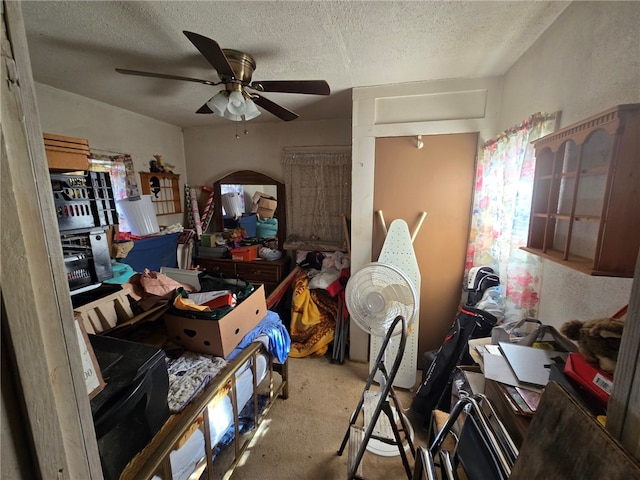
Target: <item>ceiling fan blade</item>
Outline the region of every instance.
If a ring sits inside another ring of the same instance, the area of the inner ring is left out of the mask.
[[[330,95],[330,88],[327,82],[323,80],[312,80],[290,81],[284,80],[286,81],[256,81],[251,84],[251,88],[259,91],[266,92],[293,93],[307,94],[324,95]]]
[[[219,82],[217,83],[207,80],[193,78],[159,73],[148,72],[116,68],[115,70],[119,73],[129,75],[142,76],[158,78],[176,80],[187,81],[209,85],[213,86],[221,84]]]
[[[214,113],[206,103],[204,105],[199,108],[196,112],[198,114],[212,114]]]
[[[299,117],[299,115],[269,100],[264,97],[257,95],[252,95],[251,98],[256,104],[269,112],[274,115],[285,121],[289,121],[294,120]]]
[[[192,43],[217,71],[219,76],[226,77],[235,78],[235,74],[224,53],[216,41],[196,33],[187,31],[182,31]]]

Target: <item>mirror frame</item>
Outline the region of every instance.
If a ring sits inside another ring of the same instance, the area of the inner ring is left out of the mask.
[[[216,231],[222,232],[224,228],[223,224],[221,184],[228,184],[255,185],[275,185],[277,188],[277,207],[278,231],[277,238],[279,250],[284,250],[284,243],[286,239],[286,193],[285,184],[274,179],[264,174],[250,170],[240,170],[231,173],[219,179],[213,184],[214,196],[214,215],[213,220]]]

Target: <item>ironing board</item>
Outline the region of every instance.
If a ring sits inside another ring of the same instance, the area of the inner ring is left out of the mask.
[[[412,238],[407,223],[401,219],[396,219],[390,225],[379,257],[378,262],[392,265],[398,268],[413,282],[416,292],[420,295],[421,280],[419,267],[412,244]],[[403,388],[412,388],[416,382],[417,355],[418,344],[419,304],[407,339],[403,358],[396,376],[392,385]],[[382,346],[384,338],[371,335],[370,340],[370,371],[375,367],[376,358]],[[387,352],[390,358],[394,358],[398,349],[398,343],[392,338],[389,344]],[[381,382],[377,375],[376,382]]]

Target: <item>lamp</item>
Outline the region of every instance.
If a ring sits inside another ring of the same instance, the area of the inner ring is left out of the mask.
[[[230,92],[223,90],[218,93],[207,102],[207,106],[217,115],[233,121],[250,120],[260,115],[260,112],[251,98],[244,95],[242,91],[236,90]]]

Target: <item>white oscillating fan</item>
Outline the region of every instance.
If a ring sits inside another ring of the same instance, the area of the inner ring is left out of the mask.
[[[359,327],[371,335],[384,338],[374,365],[370,373],[361,399],[351,418],[349,426],[337,455],[341,456],[348,441],[350,445],[348,480],[362,477],[360,462],[371,439],[397,446],[409,479],[411,480],[412,474],[405,452],[403,440],[400,436],[401,431],[409,449],[415,458],[415,452],[408,423],[403,415],[400,403],[393,389],[393,381],[400,366],[407,339],[408,327],[413,321],[418,309],[418,295],[412,281],[403,271],[392,265],[379,262],[371,262],[351,276],[346,286],[345,297],[347,309],[351,317]],[[355,425],[357,419],[369,394],[377,374],[380,386],[376,395],[378,400],[374,410],[363,429]],[[381,437],[374,433],[381,412],[385,413],[393,438]],[[386,350],[392,337],[397,337],[399,344],[390,369],[386,366]],[[397,415],[395,415],[389,403],[389,397],[393,402]],[[402,425],[399,429],[398,419]]]

